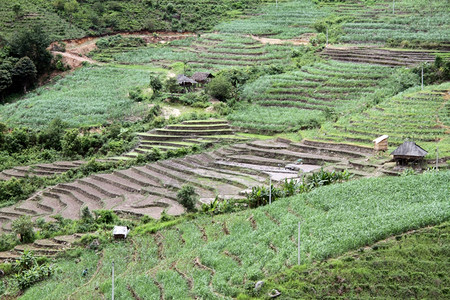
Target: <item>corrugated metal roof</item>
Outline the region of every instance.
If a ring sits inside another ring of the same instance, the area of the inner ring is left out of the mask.
[[[423,149],[422,148],[411,141],[406,141],[390,154],[392,155],[397,156],[405,156],[422,157],[429,153]]]

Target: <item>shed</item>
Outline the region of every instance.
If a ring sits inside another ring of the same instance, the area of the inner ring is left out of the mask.
[[[190,89],[190,87],[198,83],[194,80],[182,74],[177,76],[177,83],[181,86],[186,90],[186,88]]]
[[[428,155],[428,152],[423,149],[422,148],[411,141],[406,141],[390,154],[393,155],[395,161],[396,161],[397,165],[407,165],[411,162],[416,163],[422,160],[427,153]]]
[[[211,78],[215,78],[214,77],[211,73],[207,72],[196,72],[192,77],[192,79],[196,81],[196,82],[200,84],[204,84],[209,82]]]
[[[374,150],[377,151],[384,151],[388,150],[388,135],[383,135],[373,140],[374,144]]]
[[[113,237],[116,239],[126,239],[127,236],[130,230],[128,227],[129,226],[114,226],[113,231]]]

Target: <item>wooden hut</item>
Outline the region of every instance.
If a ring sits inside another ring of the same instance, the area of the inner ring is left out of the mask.
[[[384,151],[388,150],[388,135],[383,135],[377,138],[378,139],[373,140],[374,144],[374,150],[377,151]]]
[[[423,160],[424,157],[428,152],[423,149],[422,148],[411,141],[406,141],[390,154],[393,155],[394,159],[398,166],[399,165],[407,165],[410,163],[417,163]]]
[[[198,83],[194,80],[182,74],[177,76],[177,83],[184,88],[185,92],[186,90],[190,90],[193,85],[197,84]]]
[[[192,77],[193,81],[194,80],[201,85],[203,85],[209,82],[214,77],[211,73],[207,72],[196,72]]]

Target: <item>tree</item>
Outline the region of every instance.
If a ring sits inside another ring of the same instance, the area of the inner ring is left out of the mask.
[[[17,219],[12,222],[12,228],[13,232],[19,235],[20,235],[20,240],[22,243],[26,243],[33,242],[34,238],[33,223],[30,216],[21,216],[21,217]]]
[[[177,201],[181,204],[189,211],[193,211],[195,210],[195,206],[198,198],[198,194],[195,191],[194,187],[190,185],[183,185],[181,189],[178,191],[177,196]]]
[[[14,57],[21,58],[26,56],[30,58],[33,62],[39,74],[48,69],[51,64],[52,56],[47,48],[50,44],[50,40],[48,36],[44,31],[41,26],[35,24],[30,30],[26,30],[21,32],[14,37],[10,43],[10,55]]]
[[[61,150],[62,148],[61,141],[64,135],[67,124],[63,122],[60,118],[55,118],[38,136],[38,141],[44,148],[49,149]]]
[[[163,86],[161,81],[159,77],[157,75],[153,74],[151,74],[150,77],[150,85],[153,91],[153,95],[156,95],[161,90]]]
[[[231,98],[231,97],[233,86],[225,76],[218,76],[214,78],[213,78],[209,84],[206,87],[207,92],[213,97],[214,97],[221,101],[225,101]]]
[[[14,77],[14,81],[20,83],[23,88],[24,93],[28,92],[27,91],[27,87],[33,84],[36,79],[37,73],[37,71],[35,65],[31,59],[29,57],[25,56],[20,59],[15,65],[12,73]]]
[[[15,14],[16,18],[17,19],[21,17],[22,12],[22,8],[20,4],[17,3],[13,5],[13,10]]]
[[[69,22],[71,26],[72,24],[73,19],[73,15],[79,8],[79,3],[75,0],[70,0],[64,4],[64,9],[65,13],[69,15]]]
[[[10,87],[12,83],[12,77],[10,72],[6,70],[0,69],[0,94],[1,98],[0,99],[3,99],[3,91]]]

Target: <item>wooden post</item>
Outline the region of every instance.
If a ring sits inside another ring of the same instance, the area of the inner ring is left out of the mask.
[[[326,46],[328,46],[328,26],[326,29]]]
[[[424,75],[423,70],[423,66],[422,64],[421,73],[421,89],[423,90]]]
[[[269,204],[271,204],[271,177],[269,177]]]
[[[302,264],[301,263],[301,255],[300,248],[301,244],[300,239],[301,228],[301,224],[302,223],[298,222],[298,265]]]
[[[114,300],[114,260],[112,263],[112,300]]]
[[[435,167],[437,171],[438,169],[438,158],[439,160],[438,151],[438,145],[436,148],[436,166]]]

